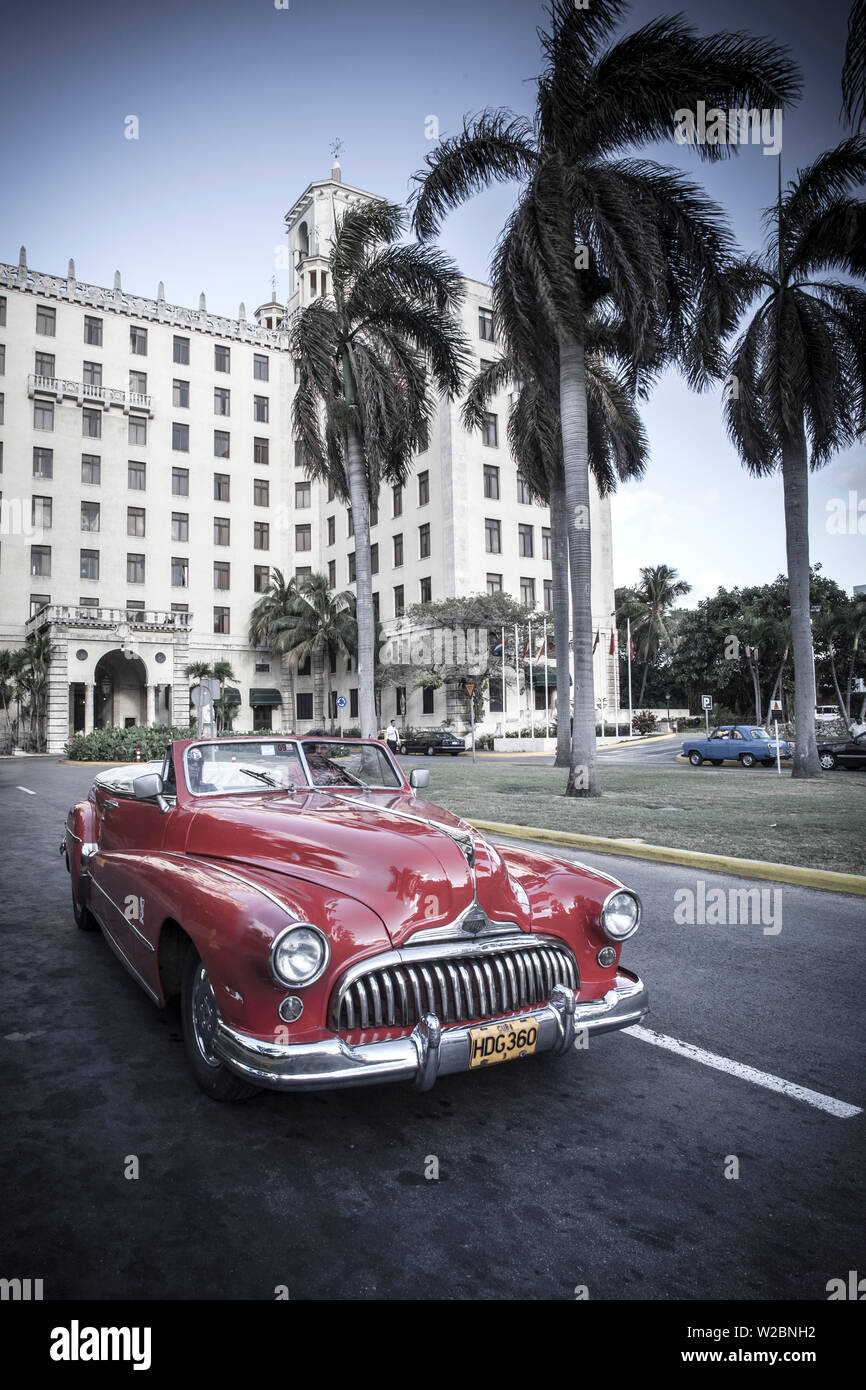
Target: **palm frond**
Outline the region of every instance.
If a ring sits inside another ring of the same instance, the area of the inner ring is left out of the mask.
[[[503,109],[486,109],[477,115],[466,117],[461,133],[441,141],[425,159],[425,167],[413,176],[409,202],[412,212],[412,225],[419,238],[426,241],[437,233],[446,214],[473,194],[494,182],[520,180],[530,175],[537,161],[535,137],[531,127],[525,119]]]
[[[850,16],[842,78],[843,114],[853,130],[861,130],[866,122],[866,0],[854,0]]]

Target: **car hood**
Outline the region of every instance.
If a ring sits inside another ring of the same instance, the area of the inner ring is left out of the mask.
[[[435,928],[450,923],[477,900],[491,920],[517,924],[522,930],[530,930],[530,910],[522,889],[514,885],[498,852],[474,830],[470,833],[475,849],[474,877],[465,853],[449,832],[458,831],[465,840],[470,827],[440,807],[405,793],[347,792],[344,798],[325,791],[289,796],[220,797],[199,806],[192,817],[186,842],[186,853],[260,868],[323,885],[361,901],[378,914],[395,946],[421,928]]]

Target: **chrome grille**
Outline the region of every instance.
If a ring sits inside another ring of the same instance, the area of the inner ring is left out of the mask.
[[[413,1027],[426,1012],[435,1013],[443,1025],[505,1015],[546,1002],[556,983],[577,989],[580,980],[573,955],[564,945],[546,938],[524,939],[489,950],[447,949],[444,943],[437,954],[416,955],[410,950],[378,958],[359,969],[349,970],[331,995],[330,1025],[338,1032],[388,1026]]]

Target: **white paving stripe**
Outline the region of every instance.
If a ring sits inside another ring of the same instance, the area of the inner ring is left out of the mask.
[[[622,1031],[640,1040],[663,1048],[713,1068],[749,1081],[755,1084],[804,1102],[839,1118],[849,1118],[862,1113],[861,1108],[788,1081],[779,1077],[707,1051],[675,1038],[657,1033],[638,1024]]]
[[[31,795],[36,795],[36,793],[30,789],[22,786],[17,786],[16,789]]]

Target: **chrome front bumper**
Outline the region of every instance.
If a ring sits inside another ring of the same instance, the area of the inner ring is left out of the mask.
[[[276,1090],[311,1090],[398,1081],[411,1081],[418,1090],[429,1090],[439,1076],[470,1070],[470,1026],[442,1027],[437,1015],[427,1012],[409,1036],[352,1047],[338,1036],[318,1043],[278,1045],[266,1043],[230,1028],[220,1019],[213,1045],[214,1050],[231,1070],[259,1087]],[[649,1010],[647,989],[638,977],[620,968],[613,988],[599,1001],[578,1002],[573,991],[560,984],[553,988],[548,1003],[527,1012],[538,1022],[539,1035],[535,1053],[551,1051],[560,1056],[582,1040],[578,1035],[600,1033],[637,1024]],[[528,1017],[525,1013],[507,1016],[515,1021]]]

